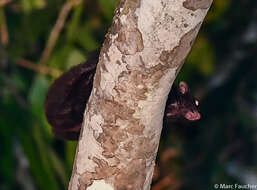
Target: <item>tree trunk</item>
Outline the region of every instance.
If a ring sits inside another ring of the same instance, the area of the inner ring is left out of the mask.
[[[81,132],[72,174],[69,186],[69,190],[149,190],[151,182],[162,127],[164,110],[168,94],[175,78],[191,48],[203,20],[213,0],[156,0],[152,1],[146,0],[121,0],[115,12],[113,23],[108,33],[100,54],[98,65],[94,80],[94,85],[84,116],[83,128]]]

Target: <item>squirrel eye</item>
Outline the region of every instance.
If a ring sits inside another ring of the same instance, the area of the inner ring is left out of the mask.
[[[199,101],[197,100],[195,100],[195,105],[198,106],[199,106]]]

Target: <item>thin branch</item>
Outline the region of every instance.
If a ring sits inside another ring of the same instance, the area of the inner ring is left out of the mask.
[[[5,46],[9,43],[8,42],[9,36],[7,27],[6,20],[5,16],[4,11],[3,9],[0,9],[0,32],[1,36],[0,36],[2,44]],[[1,4],[0,5],[1,8]],[[0,2],[1,3],[1,0]]]
[[[81,0],[74,0],[70,1],[67,1],[69,2],[65,3],[60,12],[57,20],[56,23],[51,32],[45,48],[42,54],[41,58],[40,63],[45,63],[48,59],[52,52],[57,40],[66,20],[68,15],[73,7],[78,5],[83,1]]]
[[[50,68],[46,66],[38,64],[34,64],[34,63],[24,59],[18,59],[13,63],[15,63],[25,68],[30,69],[42,74],[46,75],[48,74],[54,77],[56,77],[60,76],[61,73],[62,72],[56,69]]]

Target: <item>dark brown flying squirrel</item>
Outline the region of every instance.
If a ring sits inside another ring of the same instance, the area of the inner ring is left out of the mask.
[[[79,135],[83,118],[83,114],[89,97],[93,86],[93,80],[96,68],[98,62],[99,52],[94,52],[85,63],[73,67],[58,78],[55,81],[47,92],[45,104],[45,112],[48,122],[52,125],[52,130],[55,136],[69,140],[77,140]],[[188,85],[184,82],[180,82],[178,86],[173,85],[168,97],[165,112],[165,119],[177,120],[182,119],[190,121],[195,121],[201,118],[198,107],[199,103],[189,92]]]

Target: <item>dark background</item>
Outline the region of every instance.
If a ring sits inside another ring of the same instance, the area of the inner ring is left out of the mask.
[[[51,131],[44,114],[44,101],[46,92],[49,86],[58,75],[72,66],[80,63],[87,59],[89,52],[100,47],[106,33],[112,21],[115,0],[85,0],[77,6],[69,6],[69,1],[59,0],[20,0],[10,2],[1,6],[0,0],[0,190],[14,189],[19,190],[49,190],[66,189],[71,172],[76,142],[64,142],[53,137]],[[256,150],[257,134],[257,0],[215,0],[207,16],[191,52],[177,79],[186,81],[189,85],[194,96],[199,99],[202,119],[194,123],[184,123],[173,127],[169,122],[163,131],[157,161],[152,190],[171,190],[175,189],[188,190],[198,189],[205,190],[214,189],[214,184],[257,184],[257,154]],[[51,33],[56,34],[56,40],[48,40]],[[53,29],[58,19],[58,24],[59,28]]]

